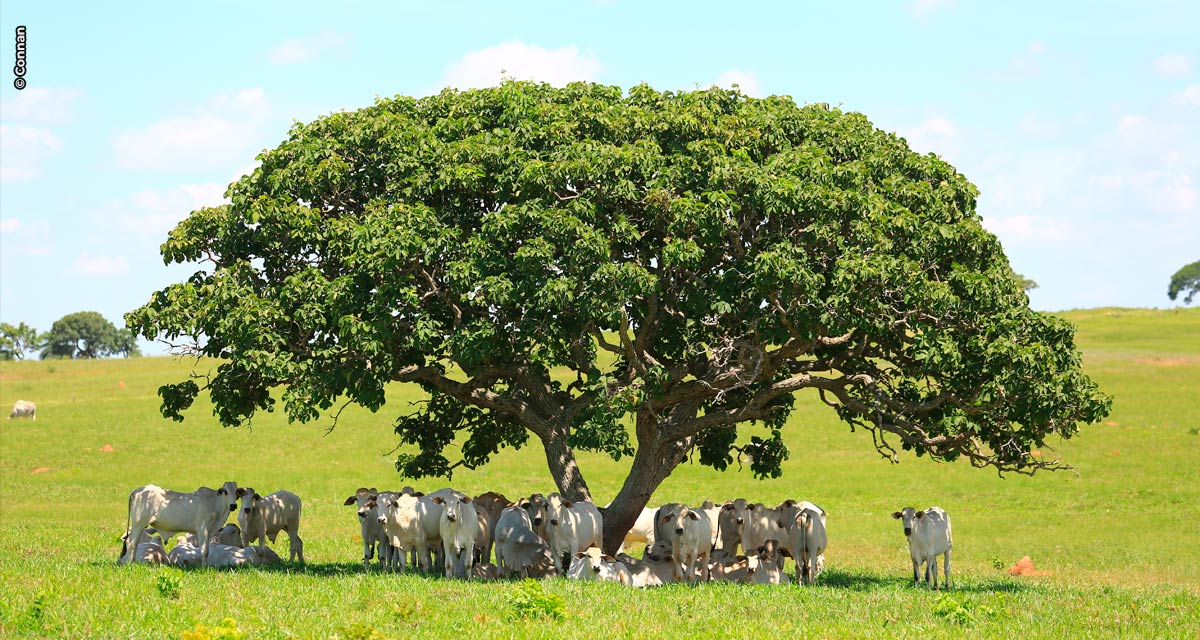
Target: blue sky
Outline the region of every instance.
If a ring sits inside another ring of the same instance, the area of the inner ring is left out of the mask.
[[[917,151],[939,153],[982,189],[978,212],[1002,241],[1015,268],[1041,284],[1030,296],[1034,308],[1050,310],[1103,306],[1169,307],[1166,289],[1171,274],[1200,255],[1200,2],[999,3],[962,0],[901,0],[869,3],[789,2],[772,3],[591,1],[525,2],[171,3],[113,10],[96,3],[67,10],[55,3],[5,0],[0,15],[0,321],[29,323],[43,331],[66,313],[95,309],[120,326],[123,314],[148,300],[152,292],[191,273],[190,267],[164,267],[157,250],[171,227],[198,206],[220,204],[226,185],[254,165],[254,155],[281,142],[292,122],[368,105],[377,97],[495,84],[502,74],[551,82],[589,80],[627,87],[642,81],[662,90],[737,83],[750,95],[785,94],[802,103],[827,102],[866,114],[879,128],[902,134]],[[27,87],[13,88],[14,31],[19,24],[27,28]]]

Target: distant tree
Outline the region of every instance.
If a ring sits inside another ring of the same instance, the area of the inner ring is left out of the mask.
[[[125,329],[119,329],[97,312],[85,311],[67,315],[54,323],[51,329],[44,337],[44,348],[41,353],[42,359],[61,358],[82,359],[103,357],[116,355],[129,356],[136,356],[140,355],[134,334]]]
[[[1168,296],[1173,302],[1180,293],[1185,293],[1184,304],[1191,304],[1196,294],[1200,292],[1200,261],[1196,261],[1183,267],[1174,274],[1169,285]]]
[[[1018,273],[1014,272],[1013,275],[1021,288],[1027,292],[1040,286],[1032,279]]]
[[[486,464],[499,449],[538,439],[557,487],[571,501],[591,498],[576,451],[634,457],[626,480],[604,515],[605,548],[613,552],[663,479],[687,458],[721,470],[748,453],[755,476],[778,477],[789,454],[782,435],[798,390],[816,395],[890,461],[899,450],[1021,473],[1063,466],[1030,453],[1107,415],[1111,402],[1083,372],[1070,323],[1032,310],[996,238],[980,224],[974,185],[938,156],[914,154],[903,140],[875,128],[864,116],[780,97],[754,99],[726,90],[671,92],[576,83],[567,88],[510,81],[490,89],[381,100],[374,106],[295,125],[288,140],[259,156],[261,165],[229,188],[230,204],[194,211],[161,246],[166,263],[201,263],[192,277],[161,290],[125,319],[142,337],[175,341],[178,350],[222,359],[213,376],[160,387],[163,414],[176,420],[206,391],[222,424],[237,425],[280,404],[291,421],[312,421],[343,401],[381,410],[392,382],[417,382],[430,396],[415,413],[400,408],[395,430],[406,446],[396,465],[407,477],[440,476]],[[758,432],[739,441],[739,427]]]
[[[35,329],[22,322],[16,326],[6,323],[0,323],[0,360],[20,360],[24,359],[26,352],[32,351],[38,348],[40,336]]]

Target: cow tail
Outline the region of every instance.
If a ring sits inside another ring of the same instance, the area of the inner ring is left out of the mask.
[[[131,533],[132,521],[132,506],[134,494],[132,491],[128,499],[127,522],[126,533],[122,537],[122,548],[121,553],[118,559],[118,563],[126,555],[128,548],[128,539]]]

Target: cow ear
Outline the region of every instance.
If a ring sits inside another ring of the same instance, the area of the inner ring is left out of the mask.
[[[925,514],[924,510],[916,512],[916,516],[918,519],[923,518],[923,517]]]
[[[665,522],[670,522],[671,520],[672,519],[670,514],[664,516],[662,521]]]
[[[415,497],[419,498],[424,496],[425,494],[422,492],[418,491],[411,494]]]
[[[344,506],[348,506],[354,504],[356,501],[356,496],[352,496],[348,498],[344,501]]]
[[[394,500],[391,501],[390,505],[393,507],[399,507],[399,505],[398,501],[394,499]]]
[[[574,503],[564,500],[562,503],[563,507],[568,508],[568,509],[572,507]]]
[[[253,496],[254,500],[261,500],[262,498],[260,494],[256,493]]]
[[[756,510],[758,505],[756,504],[751,504],[747,506],[748,510],[752,511]]]
[[[687,515],[690,519],[694,521],[698,521],[699,519],[699,515],[694,511],[689,511]]]
[[[728,511],[733,510],[734,506],[733,501],[732,503],[731,501],[726,503],[722,506],[722,510],[724,511]]]
[[[779,528],[786,528],[786,526],[785,522],[783,518],[778,518],[780,519],[777,519],[776,523]]]
[[[472,499],[471,498],[470,496],[464,496],[461,500],[461,502],[466,503],[470,503]]]
[[[435,496],[432,500],[435,504],[443,504],[444,502],[443,498],[439,496]]]
[[[586,555],[583,551],[579,551],[573,556],[577,559],[579,559],[585,557]]]
[[[217,491],[218,495],[224,495],[227,493],[225,489],[223,487]]]
[[[795,505],[796,501],[793,499],[787,499],[781,504],[781,508],[789,508]]]
[[[895,519],[899,519],[902,517],[902,513],[897,511],[892,513],[892,517]]]
[[[365,506],[366,506],[367,509],[377,508],[377,504],[374,500],[367,502]]]
[[[236,497],[240,498],[244,496],[245,490],[244,488],[238,488],[236,492]]]
[[[377,493],[377,489],[373,487],[369,489],[368,492],[372,494],[376,494]]]
[[[616,562],[615,558],[611,556],[606,554],[601,556],[601,559],[607,562]]]

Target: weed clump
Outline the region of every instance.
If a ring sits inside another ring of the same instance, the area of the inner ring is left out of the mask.
[[[527,619],[548,618],[561,621],[565,616],[565,603],[561,596],[547,592],[540,582],[527,578],[521,583],[517,584],[507,598],[509,606],[508,619]]]

